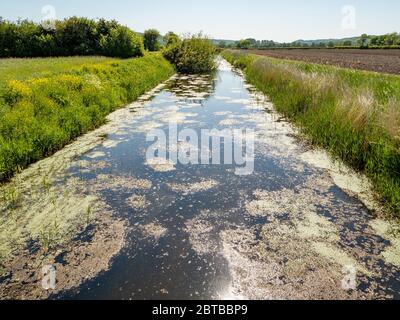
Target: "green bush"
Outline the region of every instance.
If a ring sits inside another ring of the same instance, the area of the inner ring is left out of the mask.
[[[199,34],[188,37],[182,40],[176,41],[166,47],[163,53],[165,58],[174,65],[179,73],[196,74],[208,73],[214,71],[216,68],[215,58],[216,54],[216,50],[211,41]]]
[[[135,100],[142,94],[168,78],[174,73],[173,67],[159,54],[149,54],[141,58],[84,65],[66,72],[23,81],[17,80],[8,81],[0,97],[0,181],[11,177],[19,168],[23,168],[32,163],[55,152],[80,135],[104,123],[106,116],[111,112]]]
[[[143,51],[144,49],[142,41],[139,35],[135,34],[125,27],[120,27],[116,29],[112,29],[108,35],[102,37],[100,41],[101,53],[106,56],[114,56],[124,58],[143,56]]]
[[[145,49],[151,52],[157,51],[160,49],[160,45],[159,41],[160,35],[159,31],[158,31],[154,29],[148,29],[150,30],[146,30],[144,34],[144,45]]]
[[[105,54],[109,56],[125,58],[130,57],[137,57],[143,55],[143,42],[142,38],[126,27],[119,24],[115,21],[107,21],[103,19],[97,21],[85,18],[72,17],[61,21],[55,21],[54,28],[50,29],[44,28],[41,24],[37,24],[26,20],[18,21],[15,23],[0,19],[0,57],[37,57],[70,56],[78,55],[82,56],[91,55],[100,55]]]
[[[173,32],[169,31],[164,37],[164,41],[167,48],[168,47],[177,43],[180,42],[180,39],[178,35]]]

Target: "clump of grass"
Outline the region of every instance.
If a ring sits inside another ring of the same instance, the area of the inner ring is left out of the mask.
[[[400,142],[400,110],[398,101],[394,99],[390,99],[386,109],[381,111],[378,117],[380,120],[380,126],[386,129],[389,135],[396,141]]]
[[[42,182],[43,189],[46,194],[48,194],[50,191],[50,184],[48,180],[47,181],[46,177],[43,177]]]
[[[15,172],[40,159],[54,153],[79,136],[103,124],[109,113],[135,100],[142,94],[151,89],[161,82],[169,78],[174,72],[173,68],[158,52],[141,58],[106,61],[98,64],[88,63],[74,69],[44,77],[21,81],[13,80],[7,83],[4,90],[0,90],[0,181],[10,178]],[[52,60],[48,59],[50,65]]]
[[[10,203],[12,207],[15,207],[17,205],[18,197],[18,192],[16,188],[11,188],[9,191],[8,198]]]
[[[85,213],[85,220],[86,226],[87,228],[90,224],[92,216],[92,209],[91,205],[89,205],[86,210]]]
[[[8,211],[10,212],[18,206],[19,197],[19,193],[17,188],[14,186],[10,186],[4,189],[3,190],[2,201],[6,204],[5,206]]]
[[[56,220],[52,224],[46,227],[43,227],[38,238],[40,247],[45,255],[49,253],[49,251],[55,247],[58,242],[59,234],[59,225]]]
[[[224,51],[223,56],[230,62],[243,69],[248,80],[271,98],[277,109],[298,124],[313,142],[324,147],[356,169],[364,172],[370,177],[383,201],[395,216],[400,217],[400,141],[399,137],[400,111],[400,77],[396,76],[344,69],[329,66],[267,58],[233,51]]]

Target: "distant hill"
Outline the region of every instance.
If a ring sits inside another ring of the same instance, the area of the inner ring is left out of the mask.
[[[303,40],[303,39],[292,42],[295,43],[299,43],[303,45],[305,44],[311,46],[313,43],[316,44],[322,43],[327,44],[333,42],[335,45],[340,44],[341,44],[346,41],[351,41],[353,45],[357,44],[360,37],[348,37],[350,38],[332,39],[325,39],[307,40]]]
[[[360,37],[348,37],[350,38],[332,39],[326,39],[306,40],[302,39],[292,42],[293,44],[296,43],[303,45],[307,45],[311,46],[314,42],[314,44],[318,44],[322,43],[327,44],[332,42],[336,45],[341,44],[346,41],[351,41],[352,45],[356,45],[357,44]],[[229,46],[234,45],[237,41],[233,40],[219,39],[212,39],[213,43],[217,45],[222,42],[226,42],[224,43]],[[275,42],[278,44],[283,44],[281,43]]]
[[[233,40],[217,39],[212,39],[212,40],[214,44],[218,45],[222,42],[226,42],[224,43],[229,46],[232,45],[233,45],[238,41]]]

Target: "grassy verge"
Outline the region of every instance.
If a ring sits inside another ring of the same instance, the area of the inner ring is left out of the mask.
[[[174,69],[159,53],[146,55],[142,58],[106,61],[95,64],[89,63],[58,73],[26,80],[8,80],[0,93],[0,181],[10,178],[15,172],[40,159],[50,155],[81,135],[103,124],[107,115],[118,108],[137,99],[141,95],[169,77],[174,73]]]
[[[393,216],[398,218],[400,214],[400,76],[385,75],[321,65],[263,57],[228,50],[222,53],[223,57],[236,66],[244,70],[247,79],[270,97],[277,109],[300,126],[313,142],[326,148],[334,155],[343,160],[358,170],[365,172],[371,179],[377,191]]]
[[[47,77],[51,75],[55,75],[57,73],[62,73],[72,68],[76,68],[86,64],[92,64],[105,62],[118,61],[118,59],[109,58],[98,56],[82,57],[71,57],[49,58],[38,58],[30,59],[12,58],[0,59],[0,95],[6,86],[8,81],[13,80],[23,80],[43,77]]]

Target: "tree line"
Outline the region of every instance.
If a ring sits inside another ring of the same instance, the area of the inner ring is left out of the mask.
[[[40,57],[100,55],[125,58],[143,56],[145,50],[152,52],[161,50],[178,41],[180,37],[171,31],[163,37],[157,29],[146,30],[143,35],[136,33],[127,27],[120,24],[116,20],[108,21],[104,19],[95,20],[78,17],[73,17],[61,20],[38,23],[27,20],[20,20],[13,22],[0,18],[0,58],[15,57]]]
[[[161,50],[165,58],[174,65],[178,72],[187,73],[207,73],[215,70],[215,47],[209,39],[201,34],[189,35],[183,38],[170,31],[163,37],[157,29],[148,29],[141,35],[120,24],[116,21],[108,21],[103,19],[95,20],[77,17],[72,17],[66,19],[49,22],[37,23],[27,20],[20,20],[16,22],[11,22],[0,18],[0,58],[15,57],[40,57],[101,55],[115,57],[126,58],[143,56],[146,50],[152,52]]]
[[[368,48],[369,47],[385,47],[396,46],[400,46],[400,33],[392,33],[383,35],[379,36],[376,36],[364,34],[361,36],[358,42],[359,46]]]
[[[395,48],[400,46],[400,34],[396,33],[389,34],[378,36],[373,36],[364,34],[358,38],[354,38],[354,40],[350,40],[320,41],[309,42],[299,41],[288,43],[281,43],[270,40],[257,40],[252,38],[244,39],[234,42],[219,41],[218,46],[221,48],[253,49],[283,48],[336,48],[340,47],[371,48],[380,48],[378,47],[387,48],[393,47]]]

